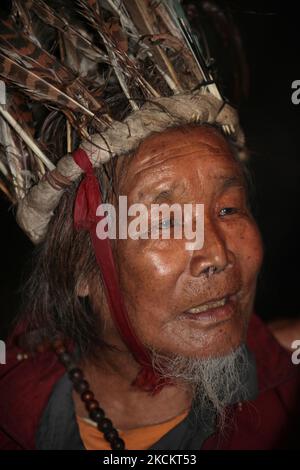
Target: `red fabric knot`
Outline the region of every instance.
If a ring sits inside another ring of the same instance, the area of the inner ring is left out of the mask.
[[[174,384],[171,379],[162,377],[155,372],[152,367],[148,365],[144,365],[140,370],[135,379],[131,385],[148,392],[153,396],[159,393],[166,385],[170,386]]]
[[[84,178],[80,184],[77,192],[74,210],[74,225],[77,230],[82,229],[91,230],[97,222],[96,213],[98,206],[101,202],[101,195],[98,181],[93,169],[93,167],[85,151],[78,149],[73,154],[73,159],[77,164],[85,173]]]

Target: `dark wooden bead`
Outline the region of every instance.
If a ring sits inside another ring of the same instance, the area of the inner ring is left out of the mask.
[[[74,388],[78,393],[82,394],[87,391],[89,390],[89,383],[85,380],[80,380],[79,382],[75,382],[74,384]]]
[[[70,354],[66,352],[65,352],[61,354],[59,354],[59,358],[60,362],[62,362],[63,365],[67,366],[72,363],[72,358]]]
[[[84,391],[81,396],[82,401],[85,402],[85,403],[90,401],[94,399],[94,393],[89,390],[85,391]]]
[[[64,347],[64,344],[62,338],[56,338],[52,343],[54,350],[56,350],[61,347]]]
[[[50,349],[51,347],[51,343],[49,341],[45,341],[41,343],[39,343],[36,347],[36,352],[38,353],[42,353]]]
[[[55,348],[55,353],[58,355],[62,355],[60,354],[66,353],[66,349],[64,345],[60,345],[62,346],[57,346],[59,347]]]
[[[118,437],[110,443],[111,445],[112,450],[124,450],[125,448],[125,442],[119,437]]]
[[[115,440],[119,437],[118,431],[117,430],[113,428],[113,429],[109,431],[104,433],[104,435],[105,439],[109,442],[111,442]]]
[[[98,430],[102,432],[105,438],[110,444],[112,450],[121,450],[125,449],[125,442],[120,438],[117,430],[113,426],[112,421],[105,417],[104,411],[100,408],[99,403],[95,398],[93,393],[89,388],[89,383],[84,378],[83,372],[79,367],[74,367],[73,358],[66,350],[60,341],[57,341],[55,345],[54,345],[60,361],[64,364],[68,371],[69,377],[73,383],[73,386],[76,391],[81,394],[81,398],[85,405],[85,406],[89,413],[90,418],[97,423]]]
[[[85,405],[87,410],[90,411],[94,409],[100,408],[99,407],[99,402],[96,400],[92,400],[85,403]]]
[[[100,408],[99,407],[91,410],[89,414],[90,417],[93,421],[98,422],[102,421],[105,415],[104,411]]]
[[[71,380],[75,383],[76,382],[78,382],[83,379],[83,372],[78,368],[74,368],[69,371],[69,376]]]
[[[112,422],[108,418],[104,418],[99,422],[97,424],[98,429],[102,432],[105,433],[112,430],[113,428]]]

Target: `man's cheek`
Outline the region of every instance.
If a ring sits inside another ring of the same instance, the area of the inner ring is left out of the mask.
[[[184,269],[186,262],[186,257],[184,252],[183,254],[174,248],[175,249],[162,251],[157,249],[148,251],[144,256],[144,265],[148,270],[151,274],[150,278],[160,280],[160,282],[164,282],[169,283],[171,279],[176,279]]]
[[[239,264],[244,280],[249,279],[256,278],[261,268],[263,257],[263,249],[261,237],[256,224],[250,220],[246,219],[238,224],[235,231],[235,234],[231,233],[228,246],[229,250],[233,252],[237,263]]]
[[[188,263],[188,252],[181,248],[184,244],[182,240],[149,240],[149,241],[128,242],[126,246],[126,250],[123,250],[120,257],[120,269],[122,277],[131,277],[141,289],[143,285],[146,292],[153,296],[156,293],[163,292],[165,296],[167,292],[171,293],[172,287],[176,285],[178,279],[185,270]]]
[[[246,278],[250,281],[256,282],[257,277],[260,271],[263,259],[263,252],[262,245],[259,239],[254,240],[250,239],[248,243],[248,249],[243,252],[242,261],[243,273]]]

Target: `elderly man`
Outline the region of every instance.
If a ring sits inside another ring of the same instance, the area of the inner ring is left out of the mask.
[[[68,331],[81,349],[76,368],[71,365],[68,376],[49,350],[23,361],[16,370],[9,355],[9,373],[3,377],[2,402],[7,419],[3,420],[1,439],[4,447],[51,449],[110,449],[108,438],[111,431],[113,448],[142,449],[199,449],[203,448],[250,449],[286,447],[293,439],[298,419],[299,370],[253,312],[256,282],[262,260],[262,246],[259,232],[250,211],[247,196],[247,183],[242,165],[236,159],[232,147],[218,129],[204,125],[173,128],[146,138],[133,155],[119,158],[116,169],[116,193],[127,196],[129,204],[142,201],[149,207],[155,201],[181,204],[201,201],[204,205],[204,246],[200,249],[186,250],[185,239],[116,239],[113,249],[119,282],[130,321],[140,342],[151,352],[154,368],[165,381],[158,392],[149,392],[133,384],[140,367],[111,318],[107,301],[103,296],[102,284],[90,258],[92,249],[79,233],[74,239],[71,216],[64,213],[74,195],[69,193],[61,204],[39,259],[31,284],[33,302],[31,315],[45,312],[44,327]],[[59,341],[56,348],[62,362],[68,363],[69,357]],[[68,303],[73,303],[72,317],[67,311]],[[160,230],[164,229],[165,220],[159,220]],[[47,313],[42,307],[47,302]]]
[[[28,301],[22,318],[10,339],[6,366],[1,367],[1,405],[0,444],[2,449],[161,449],[165,450],[236,449],[270,449],[295,446],[299,414],[300,371],[292,359],[253,312],[256,284],[263,257],[261,238],[249,207],[247,171],[244,165],[244,140],[235,111],[222,99],[211,77],[203,71],[195,44],[191,51],[179,44],[184,66],[178,64],[178,36],[186,40],[188,29],[177,2],[166,2],[169,7],[151,5],[147,2],[124,2],[127,10],[119,9],[120,20],[131,32],[131,42],[137,37],[133,55],[127,55],[125,38],[102,19],[111,14],[111,4],[103,17],[86,5],[92,25],[99,25],[111,69],[106,82],[115,85],[115,76],[134,110],[114,121],[109,114],[93,114],[98,131],[85,138],[73,155],[65,155],[55,166],[48,163],[49,171],[19,200],[17,218],[20,225],[38,247],[34,269],[25,290]],[[118,210],[121,196],[127,200],[128,214],[118,213],[119,231],[99,231],[109,203]],[[142,35],[155,10],[157,24],[165,20],[163,31],[180,14],[167,35],[151,34],[150,43],[139,51]],[[136,204],[143,208],[150,231],[139,228],[133,236],[123,229],[132,223]],[[153,204],[182,208],[189,204],[192,210],[185,219],[174,212],[153,216]],[[156,60],[153,74],[142,76],[137,65],[141,57],[146,62]],[[168,41],[168,50],[173,47],[177,52],[169,57],[160,48],[149,54],[151,39],[157,48],[157,41]],[[178,228],[187,228],[201,228],[201,235],[193,245],[184,229],[178,237]],[[0,72],[12,79],[15,69],[4,64]],[[120,96],[120,89],[116,95],[105,96],[108,105]],[[137,94],[125,82],[130,76]],[[85,106],[91,105],[90,95],[85,93]],[[67,115],[74,127],[73,109]],[[136,97],[145,95],[141,106]],[[140,22],[145,16],[150,15],[146,24]]]

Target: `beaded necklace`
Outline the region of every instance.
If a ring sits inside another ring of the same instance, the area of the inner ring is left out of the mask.
[[[120,437],[118,432],[114,427],[112,421],[105,416],[105,412],[100,406],[99,402],[95,398],[94,393],[90,390],[90,386],[87,380],[85,380],[83,371],[74,365],[72,355],[68,353],[62,341],[56,340],[53,346],[55,352],[59,360],[65,367],[72,382],[74,390],[79,394],[82,401],[83,402],[91,420],[96,423],[98,430],[103,433],[105,439],[110,445],[112,450],[125,450],[125,442]]]

